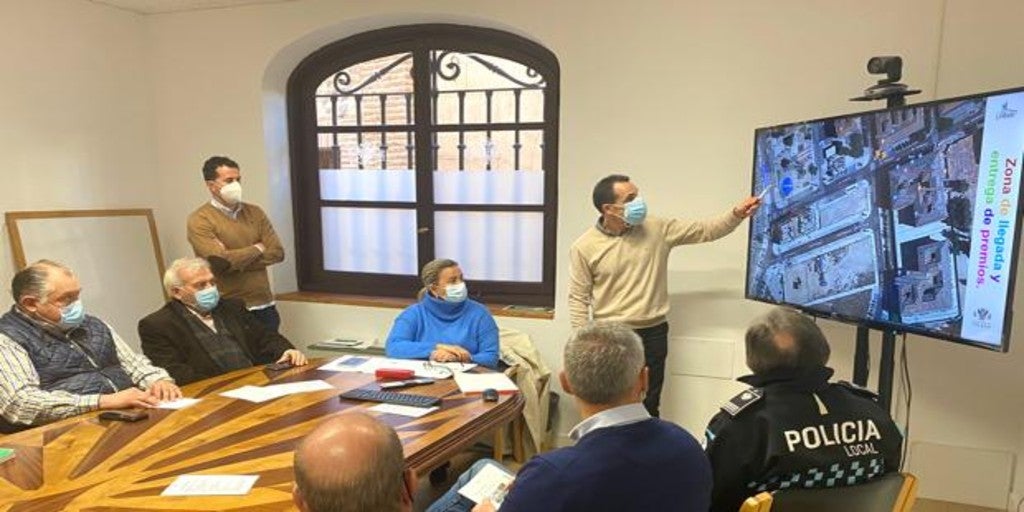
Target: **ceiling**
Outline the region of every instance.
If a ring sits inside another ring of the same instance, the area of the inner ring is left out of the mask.
[[[87,0],[94,3],[106,5],[142,14],[155,14],[185,11],[204,10],[234,7],[252,4],[262,4],[287,2],[295,0]]]

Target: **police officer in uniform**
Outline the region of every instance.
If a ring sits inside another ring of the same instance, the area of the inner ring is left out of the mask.
[[[736,512],[746,498],[762,492],[790,488],[819,488],[855,485],[899,468],[901,454],[902,436],[887,411],[879,405],[873,393],[845,382],[828,383],[834,371],[826,366],[831,350],[818,326],[808,317],[792,309],[776,308],[754,322],[746,332],[747,364],[754,374],[738,379],[752,386],[727,402],[709,424],[706,433],[706,449],[713,471],[712,512]]]

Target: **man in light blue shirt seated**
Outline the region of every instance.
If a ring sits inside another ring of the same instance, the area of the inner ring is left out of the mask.
[[[710,465],[699,444],[692,435],[676,425],[650,416],[642,402],[648,387],[648,373],[639,336],[622,323],[603,322],[586,325],[573,333],[564,350],[564,369],[559,376],[563,389],[574,397],[583,419],[569,434],[577,445],[534,456],[520,471],[500,506],[502,512],[533,511],[681,511],[706,512],[709,508],[712,483]],[[486,499],[477,505],[457,493],[485,465],[498,463],[483,459],[461,476],[453,488],[430,507],[427,512],[465,511],[488,512],[495,510],[494,504]]]
[[[498,364],[499,352],[498,328],[488,309],[483,305],[468,298],[468,293],[461,269],[455,261],[448,259],[437,259],[426,264],[421,271],[421,277],[424,287],[420,292],[420,301],[406,309],[397,317],[386,342],[387,357],[413,359],[429,359],[434,361],[472,363],[496,369]]]

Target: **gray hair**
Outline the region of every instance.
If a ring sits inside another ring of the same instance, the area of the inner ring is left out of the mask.
[[[595,322],[580,328],[573,333],[565,347],[564,354],[564,365],[566,376],[575,396],[588,403],[600,405],[611,404],[624,397],[636,383],[637,379],[645,364],[644,353],[640,337],[626,325],[616,322]]]
[[[52,284],[49,277],[53,270],[61,270],[67,275],[74,275],[71,269],[60,263],[51,260],[41,259],[29,265],[14,275],[11,285],[11,294],[16,304],[24,297],[29,296],[36,297],[45,304],[47,296],[52,292]]]
[[[317,430],[329,430],[333,426],[326,422],[301,442],[294,452],[293,465],[296,485],[301,496],[311,512],[359,512],[364,511],[397,512],[400,508],[405,464],[402,444],[393,428],[373,417],[361,412],[345,412],[327,421],[337,426],[338,422],[358,421],[368,424],[372,436],[364,442],[372,445],[373,456],[362,460],[331,460],[328,466],[319,466],[319,473],[308,466],[306,452],[317,447],[307,447],[307,443],[314,443],[324,440],[317,437]]]
[[[163,280],[163,286],[168,296],[172,295],[172,290],[177,287],[181,287],[185,284],[180,275],[181,270],[198,270],[203,268],[210,269],[210,265],[208,261],[202,258],[196,257],[186,257],[174,260],[164,273]]]
[[[780,369],[801,370],[825,366],[830,358],[830,348],[824,334],[810,317],[791,308],[777,307],[754,320],[747,330],[745,338],[747,366],[757,375]]]
[[[417,298],[421,299],[426,293],[429,287],[437,283],[441,272],[445,269],[459,266],[456,261],[450,259],[440,258],[431,261],[424,265],[420,273],[420,276],[423,287],[417,294]]]

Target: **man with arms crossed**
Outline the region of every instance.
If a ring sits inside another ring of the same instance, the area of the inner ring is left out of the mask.
[[[203,176],[212,197],[210,202],[201,206],[190,215],[187,222],[187,234],[196,256],[208,259],[212,256],[226,260],[226,269],[216,272],[224,298],[236,298],[244,301],[248,310],[271,330],[278,331],[280,320],[270,286],[267,267],[284,260],[284,250],[266,214],[256,205],[242,202],[241,176],[238,164],[229,158],[215,155],[204,163]]]

